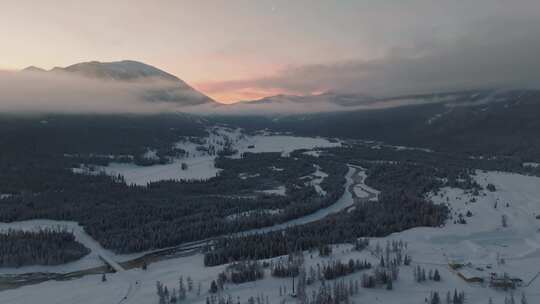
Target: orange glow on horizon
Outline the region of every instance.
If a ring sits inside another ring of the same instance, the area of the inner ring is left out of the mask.
[[[296,92],[278,89],[274,89],[262,90],[258,88],[234,89],[228,90],[225,88],[222,90],[216,90],[210,89],[202,85],[195,85],[193,88],[208,96],[217,102],[224,104],[232,104],[245,101],[252,101],[278,95],[293,95],[297,96],[312,95],[319,95],[329,91],[327,88],[309,92]]]
[[[208,96],[213,99],[217,102],[225,104],[231,104],[244,101],[251,101],[261,99],[266,97],[273,96],[281,94],[288,94],[290,93],[285,91],[276,89],[262,90],[259,88],[253,88],[233,89],[227,90],[225,87],[221,90],[216,90],[212,88],[206,83],[193,84],[193,88]]]
[[[216,101],[225,104],[231,104],[244,101],[248,101],[255,100],[279,94],[279,93],[266,92],[250,91],[246,90],[232,91],[217,92],[209,93],[204,92],[204,90],[199,90],[204,94],[205,94]]]

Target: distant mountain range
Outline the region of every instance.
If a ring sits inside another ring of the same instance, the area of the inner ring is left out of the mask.
[[[374,97],[360,94],[350,94],[331,92],[325,92],[325,93],[313,95],[279,95],[271,96],[256,100],[243,102],[252,105],[257,104],[261,105],[268,104],[286,104],[290,103],[301,104],[312,104],[329,103],[345,107],[354,106],[362,104],[368,104],[376,100]]]
[[[413,94],[383,97],[357,93],[331,92],[307,96],[280,95],[228,105],[219,104],[191,87],[175,76],[151,66],[133,60],[107,63],[91,62],[77,64],[64,68],[55,68],[49,71],[31,66],[24,71],[35,73],[56,73],[71,74],[110,81],[136,82],[157,81],[168,84],[164,90],[161,84],[158,89],[144,92],[146,100],[153,102],[174,102],[181,107],[172,114],[181,112],[197,121],[211,121],[240,127],[252,131],[266,129],[285,133],[290,132],[298,135],[335,137],[379,141],[396,145],[428,148],[437,151],[444,151],[489,157],[493,155],[518,157],[525,161],[540,161],[538,154],[540,150],[540,101],[540,90],[526,89],[480,89],[432,93]],[[203,120],[199,115],[190,114],[204,114]]]
[[[79,63],[65,67],[56,67],[50,70],[46,70],[33,66],[24,69],[25,72],[60,74],[72,74],[89,78],[111,81],[152,83],[159,82],[155,89],[145,89],[143,98],[150,102],[167,102],[174,103],[180,106],[206,106],[198,108],[200,113],[215,114],[291,114],[336,112],[393,108],[408,105],[441,104],[447,107],[472,106],[519,99],[523,95],[529,95],[539,91],[523,90],[484,89],[436,93],[414,94],[385,97],[356,93],[331,91],[319,94],[301,96],[295,95],[279,95],[267,97],[257,100],[240,102],[232,105],[224,105],[215,101],[204,94],[196,90],[178,77],[150,65],[132,60],[124,60],[115,62],[101,62],[95,61]],[[434,117],[432,122],[438,118]]]
[[[378,141],[403,146],[428,148],[436,151],[469,154],[488,158],[498,154],[502,163],[507,160],[501,156],[519,157],[524,161],[539,160],[540,142],[540,119],[540,90],[524,89],[501,90],[491,89],[465,91],[430,94],[408,95],[389,98],[376,98],[371,101],[364,101],[359,97],[357,104],[385,105],[385,107],[377,107],[360,110],[356,106],[344,107],[347,111],[308,112],[313,108],[305,105],[306,113],[296,113],[285,115],[261,115],[252,119],[247,115],[235,117],[222,117],[220,122],[240,126],[249,130],[267,129],[280,132],[291,132],[298,135],[334,137]],[[290,102],[290,98],[265,98],[266,103]],[[302,99],[302,104],[310,103]],[[326,101],[331,103],[332,99]]]
[[[140,62],[128,60],[113,62],[101,62],[95,61],[79,63],[64,68],[60,67],[56,67],[48,71],[34,66],[27,67],[22,71],[27,72],[60,73],[65,73],[74,74],[85,77],[110,81],[138,82],[141,81],[161,81],[162,83],[158,89],[149,89],[144,92],[144,99],[149,101],[160,102],[171,102],[176,103],[182,106],[190,106],[207,104],[214,105],[219,105],[214,100],[202,93],[189,86],[186,82],[171,74],[152,66]]]
[[[477,90],[473,90],[418,94],[402,95],[386,97],[379,97],[371,96],[366,94],[352,93],[326,92],[321,94],[300,96],[296,95],[279,95],[267,97],[257,100],[251,101],[247,101],[237,104],[239,106],[259,106],[260,108],[276,106],[281,106],[284,110],[288,106],[308,105],[311,107],[306,109],[307,112],[332,112],[330,111],[388,108],[404,105],[434,103],[442,103],[450,106],[469,105],[509,100],[526,91],[523,90],[508,90],[481,89]]]

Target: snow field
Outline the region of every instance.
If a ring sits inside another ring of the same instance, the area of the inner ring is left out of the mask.
[[[238,158],[245,152],[255,153],[278,152],[287,158],[294,150],[336,147],[342,144],[338,142],[332,142],[323,138],[298,137],[294,136],[261,134],[251,136],[245,134],[239,129],[233,129],[222,127],[214,127],[209,129],[209,136],[203,140],[204,143],[200,144],[186,139],[178,142],[175,146],[188,152],[190,156],[173,159],[170,164],[147,166],[138,166],[132,163],[119,163],[113,162],[106,166],[97,167],[97,172],[102,171],[111,176],[122,175],[127,184],[145,185],[150,182],[154,182],[162,180],[205,180],[216,176],[220,171],[215,165],[215,155],[211,155],[198,148],[208,149],[211,145],[216,148],[216,152],[223,150],[226,139],[232,143],[234,149],[238,151],[232,158]],[[91,173],[83,168],[74,168],[73,172],[80,174],[86,174]],[[148,150],[144,156],[149,158],[156,157],[154,150]],[[187,169],[181,170],[182,163],[187,164]]]

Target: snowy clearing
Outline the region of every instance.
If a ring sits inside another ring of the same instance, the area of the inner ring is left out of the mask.
[[[320,166],[315,164],[313,165],[316,170],[314,173],[308,176],[305,176],[300,179],[302,179],[309,180],[304,184],[313,186],[317,192],[320,196],[324,196],[328,193],[322,188],[321,184],[326,177],[328,177],[328,174],[322,171]]]
[[[205,180],[215,176],[221,171],[214,166],[214,157],[206,156],[196,157],[198,158],[178,159],[169,164],[148,166],[138,166],[134,164],[118,163],[110,163],[108,166],[100,168],[107,174],[113,176],[122,175],[127,184],[145,185],[151,182],[155,182],[163,180]],[[184,162],[189,168],[183,171],[181,167]]]
[[[286,187],[282,185],[283,186],[279,186],[273,189],[263,190],[259,192],[261,192],[266,194],[273,195],[286,196]]]
[[[539,163],[531,162],[526,162],[522,164],[523,167],[536,168],[540,167],[540,164]]]
[[[353,192],[358,198],[363,199],[368,199],[371,201],[377,201],[380,191],[377,190],[365,184],[365,181],[367,177],[366,170],[365,168],[358,166],[351,166],[357,169],[357,171],[354,177],[354,183]]]
[[[311,214],[279,224],[273,226],[256,229],[240,233],[238,234],[248,234],[261,233],[280,230],[293,226],[300,225],[317,221],[329,215],[346,209],[353,205],[354,203],[351,192],[347,190],[351,186],[353,182],[352,177],[356,170],[356,169],[349,166],[349,169],[346,175],[346,181],[345,188],[346,190],[340,198],[333,204],[328,207],[319,210]]]
[[[245,180],[251,178],[255,178],[261,175],[258,173],[254,174],[242,173],[241,173],[237,176],[241,179]]]
[[[239,152],[240,154],[246,152],[256,153],[273,152],[280,152],[284,156],[288,156],[292,152],[296,150],[306,149],[323,148],[337,147],[341,145],[339,142],[331,142],[326,139],[322,138],[299,137],[279,135],[256,135],[254,136],[248,136],[243,140],[237,143],[235,147]]]
[[[360,198],[367,198],[369,195],[370,194],[366,192],[361,185],[355,185],[353,189],[356,196]]]
[[[323,138],[300,137],[285,135],[258,134],[252,136],[244,134],[241,129],[233,129],[222,127],[213,127],[208,130],[209,136],[201,139],[194,139],[186,138],[176,143],[175,147],[186,152],[185,156],[172,159],[171,163],[167,164],[147,166],[139,166],[132,163],[121,163],[113,162],[106,166],[96,166],[95,170],[90,170],[84,166],[72,169],[74,173],[83,174],[95,174],[102,172],[112,176],[122,175],[127,184],[144,185],[148,183],[164,180],[205,180],[216,176],[221,170],[215,167],[216,154],[224,150],[229,143],[232,149],[237,151],[231,158],[239,158],[245,152],[254,153],[277,152],[286,157],[294,150],[337,147],[342,145],[337,141],[332,142]],[[156,151],[148,150],[143,156],[147,158],[157,158]],[[182,169],[183,164],[187,165]]]
[[[274,215],[282,213],[284,211],[281,209],[265,209],[261,210],[253,210],[247,211],[237,214],[230,215],[226,217],[226,219],[232,221],[237,219],[241,217],[245,217],[250,216],[255,214],[270,215]]]

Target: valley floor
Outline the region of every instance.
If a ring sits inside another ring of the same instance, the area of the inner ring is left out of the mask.
[[[412,256],[412,265],[400,267],[400,275],[390,292],[384,288],[368,289],[361,288],[359,294],[352,299],[356,303],[414,304],[421,303],[433,291],[438,291],[444,297],[448,291],[465,291],[467,304],[487,304],[491,296],[493,303],[504,303],[504,298],[510,296],[509,292],[493,289],[486,283],[468,283],[457,274],[488,279],[492,273],[505,274],[522,280],[522,285],[515,290],[515,296],[518,302],[523,292],[530,303],[540,303],[540,279],[535,279],[540,271],[540,220],[535,218],[540,214],[540,178],[500,172],[477,172],[475,179],[481,185],[493,184],[497,190],[493,192],[485,190],[475,197],[459,189],[445,188],[438,195],[432,195],[432,201],[449,204],[454,219],[450,219],[444,227],[436,228],[419,227],[378,239],[370,239],[370,248],[361,252],[352,250],[352,245],[336,244],[331,257],[323,257],[305,252],[305,267],[334,260],[365,259],[377,265],[378,258],[371,253],[378,242],[383,248],[388,240],[402,240],[408,243],[408,254]],[[191,277],[196,285],[201,284],[201,293],[198,297],[195,291],[189,292],[185,303],[206,303],[210,284],[226,266],[204,267],[202,253],[190,256],[167,260],[151,264],[146,271],[134,269],[107,275],[107,282],[101,282],[101,275],[91,275],[68,281],[50,281],[35,285],[0,292],[0,303],[16,304],[21,303],[95,304],[108,303],[158,303],[156,292],[156,281],[160,281],[171,289],[178,286],[179,277]],[[270,303],[293,303],[297,300],[287,295],[279,295],[280,286],[291,286],[291,280],[271,277],[267,269],[264,280],[236,285],[227,284],[223,292],[244,303],[252,296],[262,295],[269,298]],[[438,270],[442,278],[441,282],[430,281],[418,283],[413,280],[413,268],[418,265],[427,269]],[[345,280],[360,280],[362,271],[346,276]],[[453,223],[459,213],[463,214],[467,224]],[[464,264],[462,269],[452,270],[448,263]],[[307,288],[318,289],[318,282]],[[349,183],[353,174],[350,168],[348,175]],[[502,224],[503,214],[506,219],[506,228]],[[347,191],[348,198],[352,197],[351,191]]]

